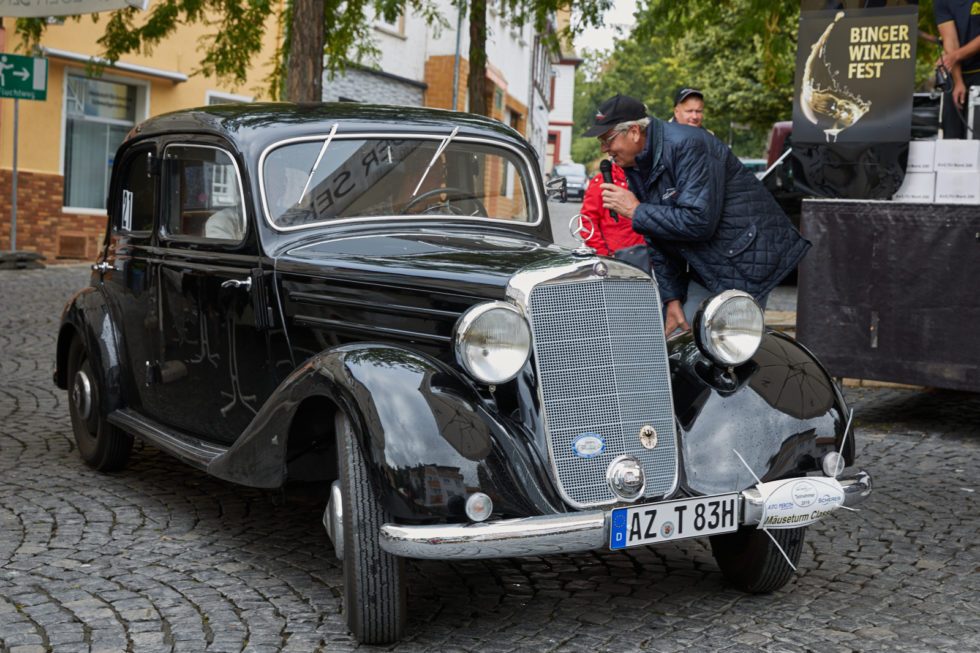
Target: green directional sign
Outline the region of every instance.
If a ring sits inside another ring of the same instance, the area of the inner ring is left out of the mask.
[[[47,79],[48,65],[47,59],[17,55],[6,53],[0,53],[0,97],[42,101],[46,100]]]

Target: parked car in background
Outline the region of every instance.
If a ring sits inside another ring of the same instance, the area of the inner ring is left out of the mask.
[[[758,178],[762,179],[765,174],[767,167],[767,162],[765,159],[747,158],[740,158],[741,163]]]
[[[552,244],[546,193],[532,148],[511,127],[472,114],[367,105],[222,104],[155,117],[133,128],[115,155],[109,192],[107,237],[88,286],[71,298],[60,323],[54,381],[68,392],[72,427],[81,457],[98,471],[123,469],[136,437],[228,483],[281,489],[294,480],[324,484],[324,527],[333,545],[323,553],[343,561],[346,622],[360,642],[389,642],[402,636],[407,613],[404,558],[473,559],[647,546],[689,537],[709,537],[715,560],[731,585],[749,592],[775,591],[791,579],[803,549],[806,525],[870,494],[870,476],[855,466],[850,414],[839,388],[815,358],[785,335],[765,330],[761,310],[750,296],[731,290],[710,298],[695,318],[695,330],[665,340],[657,287],[648,274],[582,246],[572,252]]]
[[[569,162],[556,164],[551,174],[551,178],[562,177],[566,178],[567,192],[568,196],[580,199],[584,198],[589,179],[585,165],[579,163]]]

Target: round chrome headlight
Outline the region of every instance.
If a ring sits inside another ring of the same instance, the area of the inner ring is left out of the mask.
[[[695,336],[698,346],[702,353],[715,363],[724,366],[736,366],[748,361],[758,349],[764,330],[764,315],[757,302],[746,292],[735,290],[726,290],[712,297],[703,305],[695,319]]]
[[[504,302],[496,301],[476,305],[464,313],[457,323],[454,335],[454,347],[457,360],[469,373],[479,381],[488,384],[499,384],[513,379],[523,367],[529,358],[531,343],[530,328],[524,317],[516,307]]]

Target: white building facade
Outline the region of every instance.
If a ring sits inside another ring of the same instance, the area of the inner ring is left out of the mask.
[[[368,65],[353,65],[330,80],[325,73],[323,84],[323,100],[435,107],[465,111],[469,109],[467,85],[469,70],[469,21],[450,0],[440,0],[440,9],[449,24],[448,28],[428,26],[421,17],[406,13],[392,23],[376,20],[374,31],[376,45],[380,52],[379,60]],[[551,103],[553,67],[559,58],[547,50],[530,24],[517,29],[506,20],[492,0],[488,5],[487,62],[486,71],[490,116],[510,125],[527,138],[538,153],[541,170],[545,170]]]
[[[571,144],[574,118],[573,109],[575,93],[575,73],[582,60],[566,54],[554,67],[552,102],[550,108],[546,154],[545,172],[550,172],[555,164],[571,161]]]

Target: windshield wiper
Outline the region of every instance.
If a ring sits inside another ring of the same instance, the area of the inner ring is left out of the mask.
[[[456,126],[453,130],[447,137],[443,139],[424,171],[413,192],[411,198],[415,197],[424,181],[428,173],[435,162],[459,131],[459,126]]]
[[[304,186],[299,198],[297,198],[297,202],[301,201],[306,194],[325,153],[334,136],[338,129],[339,123],[334,123],[329,133],[322,146],[311,170],[308,178]]]

